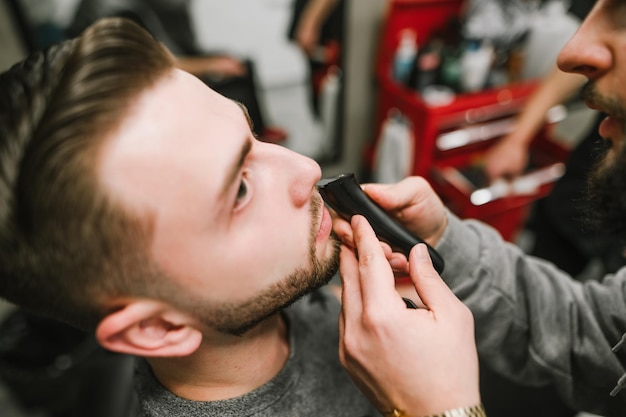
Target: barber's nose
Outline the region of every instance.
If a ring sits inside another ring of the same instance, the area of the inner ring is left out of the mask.
[[[574,35],[568,42],[561,51],[558,57],[557,62],[560,69],[566,72],[582,74],[591,80],[598,78],[606,71],[611,68],[613,59],[611,49],[606,41],[611,38],[604,33],[606,22],[602,23],[593,12],[582,24]]]

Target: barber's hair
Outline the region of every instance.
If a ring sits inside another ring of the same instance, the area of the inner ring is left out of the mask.
[[[69,323],[84,329],[92,329],[105,314],[116,308],[109,303],[115,298],[146,293],[150,280],[159,272],[150,261],[147,248],[151,237],[151,224],[148,217],[127,211],[107,195],[97,177],[98,152],[104,140],[118,128],[131,107],[140,95],[172,71],[175,65],[173,56],[145,30],[128,19],[108,18],[96,22],[77,37],[36,53],[0,75],[0,297],[28,310]]]

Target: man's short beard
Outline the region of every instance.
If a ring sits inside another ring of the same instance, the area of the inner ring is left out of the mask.
[[[316,290],[329,283],[339,268],[339,240],[333,235],[331,239],[334,247],[331,257],[325,260],[319,260],[311,253],[312,265],[310,269],[299,269],[293,272],[284,280],[273,285],[269,289],[245,303],[236,305],[225,305],[217,311],[211,312],[212,322],[216,329],[223,333],[238,336],[244,335],[248,331],[257,326],[268,318],[278,313],[304,296]]]
[[[240,336],[301,298],[305,295],[329,283],[339,269],[339,255],[340,241],[332,232],[329,238],[332,252],[324,257],[320,257],[316,252],[316,246],[317,234],[319,225],[312,221],[308,239],[308,265],[298,268],[260,293],[245,301],[236,303],[223,301],[218,303],[209,304],[200,300],[196,301],[196,313],[201,320],[210,326],[225,334]],[[320,197],[311,201],[311,219],[320,219],[323,208],[323,201]]]

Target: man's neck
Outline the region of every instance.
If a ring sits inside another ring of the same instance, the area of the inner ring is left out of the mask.
[[[269,381],[280,372],[288,359],[290,346],[287,324],[281,314],[270,318],[242,336],[231,336],[215,333],[205,335],[205,339],[198,350],[191,356],[180,358],[147,358],[158,381],[168,390],[180,397],[197,401],[211,401],[232,398],[248,393]]]

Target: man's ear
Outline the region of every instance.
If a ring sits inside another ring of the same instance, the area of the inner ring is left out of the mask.
[[[99,343],[106,349],[116,352],[145,357],[177,357],[189,355],[196,351],[202,340],[202,334],[193,318],[165,303],[142,299],[129,302],[123,308],[108,315],[98,324],[96,331],[96,337]]]

